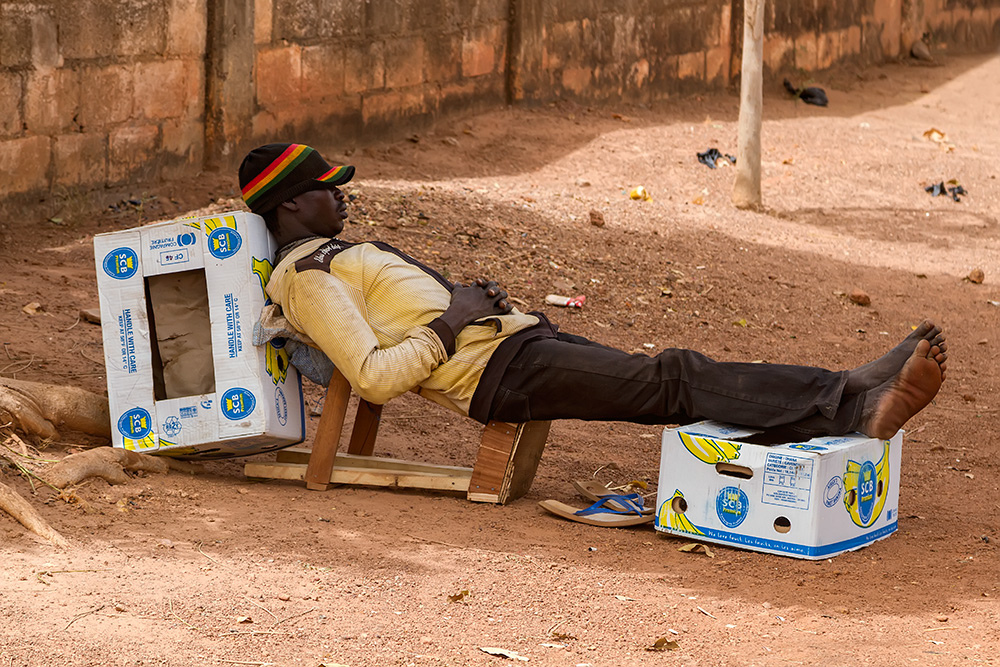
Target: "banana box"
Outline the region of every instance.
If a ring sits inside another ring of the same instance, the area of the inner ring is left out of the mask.
[[[300,379],[280,341],[259,348],[251,344],[253,327],[267,299],[264,289],[271,274],[275,244],[261,217],[243,211],[203,217],[182,219],[96,236],[94,244],[108,390],[114,446],[131,450],[187,458],[221,458],[254,454],[290,446],[304,439],[305,423]]]
[[[775,445],[752,444],[743,439],[761,433],[717,422],[707,421],[663,431],[655,529],[663,532],[697,540],[806,559],[821,559],[862,547],[892,534],[897,529],[902,430],[889,440],[872,439],[858,433]]]

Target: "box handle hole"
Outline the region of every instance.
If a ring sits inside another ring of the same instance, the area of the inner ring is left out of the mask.
[[[678,514],[682,514],[686,512],[688,505],[685,499],[681,496],[677,496],[672,499],[671,504],[671,508],[674,513]]]
[[[720,463],[722,462],[716,464],[716,469],[719,474],[744,479],[751,479],[753,476],[753,470],[750,468],[745,466],[741,466],[729,463]]]
[[[776,532],[783,533],[788,533],[791,528],[791,524],[788,518],[782,516],[778,516],[775,520],[773,525]]]
[[[855,505],[856,499],[857,494],[856,489],[852,489],[847,492],[845,498],[845,502],[848,507],[852,507]]]
[[[877,497],[881,497],[883,493],[883,481],[879,480],[877,484],[877,486],[876,493]]]

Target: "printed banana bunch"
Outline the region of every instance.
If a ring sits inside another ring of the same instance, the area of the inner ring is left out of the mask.
[[[738,458],[741,445],[737,443],[700,436],[695,436],[680,432],[679,434],[682,444],[695,456],[700,460],[711,465],[722,462],[730,462]]]
[[[848,461],[847,470],[843,476],[844,490],[844,504],[853,522],[860,527],[867,527],[873,524],[880,516],[888,494],[890,475],[889,453],[890,441],[884,440],[882,456],[876,464],[866,460],[862,465],[852,460]]]
[[[659,515],[659,524],[664,526],[669,525],[672,529],[698,535],[704,535],[701,531],[688,520],[684,513],[674,511],[675,502],[679,499],[683,501],[683,494],[679,489],[674,492],[673,496],[661,505]]]

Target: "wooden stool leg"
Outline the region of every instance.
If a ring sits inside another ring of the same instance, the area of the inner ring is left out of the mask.
[[[340,372],[335,370],[328,386],[322,414],[314,440],[305,477],[306,487],[311,490],[325,491],[329,485],[342,432],[351,391],[350,384]]]
[[[370,403],[360,398],[348,450],[349,454],[368,456],[373,454],[383,406]]]
[[[530,488],[546,441],[550,426],[548,421],[517,424],[493,421],[484,428],[480,447],[470,483],[467,498],[471,501],[505,504],[524,495]]]

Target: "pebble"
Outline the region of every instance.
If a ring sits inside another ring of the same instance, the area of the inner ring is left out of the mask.
[[[276,597],[281,601],[289,601],[291,597],[287,594],[280,594]]]
[[[848,297],[850,301],[858,305],[866,307],[871,304],[871,298],[867,293],[859,289],[854,289],[849,293]]]
[[[974,269],[968,274],[967,279],[971,282],[975,284],[983,284],[985,277],[984,271],[979,268]]]
[[[936,620],[939,622],[947,622],[950,618],[946,615],[937,615]]]
[[[594,226],[599,227],[603,227],[605,224],[605,220],[604,216],[602,212],[595,209],[589,212],[590,219],[590,223]]]

